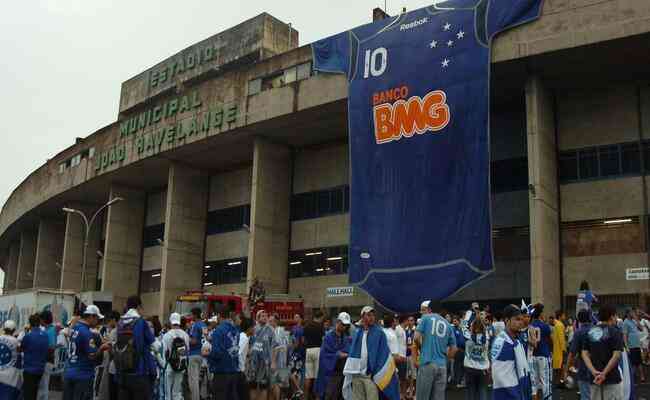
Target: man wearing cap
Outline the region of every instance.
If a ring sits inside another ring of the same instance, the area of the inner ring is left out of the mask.
[[[427,314],[422,316],[422,320],[416,329],[415,344],[420,351],[419,369],[417,378],[416,395],[417,400],[444,400],[447,381],[447,360],[454,357],[456,350],[456,342],[452,327],[447,320],[438,314],[440,307],[439,302],[429,301]]]
[[[172,328],[164,335],[162,340],[163,348],[163,352],[165,360],[165,399],[172,400],[183,400],[183,386],[182,384],[185,370],[176,371],[171,367],[170,362],[173,354],[174,340],[178,338],[182,340],[185,346],[186,351],[189,350],[190,342],[189,336],[181,327],[181,316],[177,313],[172,313],[169,320]]]
[[[518,306],[508,305],[503,312],[506,328],[493,342],[491,352],[492,364],[493,394],[494,400],[529,400],[531,396],[531,387],[529,366],[524,348],[519,339],[520,332],[523,326],[523,316]]]
[[[376,323],[375,310],[369,306],[365,306],[361,312],[361,326],[355,333],[343,371],[344,376],[343,395],[345,399],[360,400],[378,400],[380,390],[385,398],[392,400],[400,400],[399,385],[395,363],[389,349],[385,333]]]
[[[22,376],[20,371],[17,367],[19,342],[14,336],[16,327],[15,321],[7,320],[4,324],[3,328],[3,333],[0,337],[0,399],[13,400],[19,399],[20,389],[22,385]]]
[[[349,335],[349,330],[351,323],[351,319],[348,313],[341,312],[336,319],[334,330],[327,333],[323,341],[320,351],[318,375],[315,385],[315,390],[322,400],[342,400],[343,375],[343,369],[350,350],[351,338]]]
[[[92,398],[92,386],[95,372],[96,360],[97,356],[110,348],[108,343],[102,344],[98,335],[93,334],[90,330],[96,327],[99,322],[103,317],[100,312],[98,307],[94,305],[88,305],[82,315],[82,318],[76,323],[72,329],[69,343],[68,354],[68,359],[66,363],[64,374],[64,381],[63,400],[88,400]]]

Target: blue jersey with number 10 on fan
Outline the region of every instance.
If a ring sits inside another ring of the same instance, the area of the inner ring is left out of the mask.
[[[443,299],[493,270],[490,211],[489,154],[489,79],[491,39],[500,31],[538,18],[543,0],[451,0],[353,29],[313,44],[314,69],[324,72],[346,73],[349,81],[349,128],[351,175],[350,282],[364,289],[385,307],[397,311],[415,311],[423,299]]]

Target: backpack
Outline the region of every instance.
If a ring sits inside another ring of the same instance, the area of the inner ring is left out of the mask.
[[[137,353],[135,347],[135,343],[133,335],[135,324],[137,320],[126,322],[121,321],[118,323],[117,334],[117,341],[113,347],[112,354],[116,369],[118,373],[134,373],[137,367]]]
[[[181,337],[177,337],[172,340],[171,347],[167,352],[166,356],[169,364],[173,371],[180,372],[186,370],[188,365],[187,349],[185,341]]]

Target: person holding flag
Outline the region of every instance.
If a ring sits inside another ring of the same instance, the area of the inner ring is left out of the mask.
[[[336,319],[335,329],[326,334],[320,350],[319,365],[319,372],[315,386],[315,390],[322,400],[339,400],[341,397],[341,389],[343,382],[343,369],[350,350],[351,340],[349,332],[351,321],[349,314],[345,312],[341,312]]]
[[[18,400],[22,383],[22,375],[20,369],[17,368],[19,342],[14,336],[16,326],[15,322],[11,320],[7,320],[4,324],[4,334],[0,336],[0,399],[13,400]]]
[[[390,352],[384,331],[376,324],[375,311],[371,306],[365,306],[361,312],[360,327],[354,335],[349,355],[344,367],[343,396],[345,400],[379,400],[379,392],[389,400],[400,400],[400,395],[397,371],[394,360]]]

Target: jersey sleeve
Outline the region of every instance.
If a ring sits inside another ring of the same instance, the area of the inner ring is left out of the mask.
[[[313,60],[313,66],[315,71],[334,73],[342,73],[350,76],[351,44],[351,32],[344,32],[339,34],[320,40],[312,44]]]
[[[542,10],[543,0],[488,0],[487,7],[486,18],[487,34],[490,39],[499,33],[503,31],[516,26],[539,18]]]

